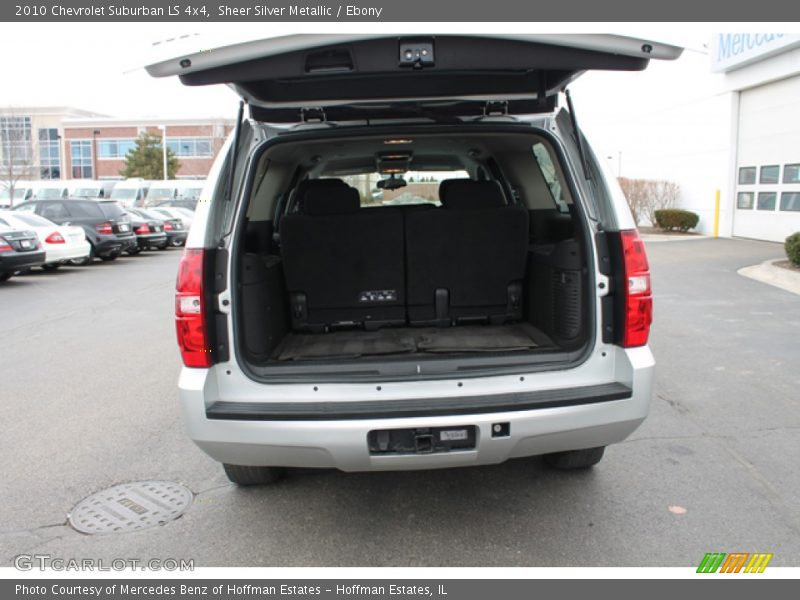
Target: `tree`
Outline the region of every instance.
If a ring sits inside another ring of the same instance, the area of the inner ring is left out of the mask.
[[[634,223],[638,225],[642,216],[645,211],[646,199],[648,192],[648,181],[641,179],[635,179],[619,177],[618,181],[625,196],[633,217]]]
[[[163,145],[161,137],[145,132],[136,140],[136,147],[128,152],[125,158],[125,166],[119,173],[125,177],[140,177],[145,179],[158,180],[164,178],[163,165]],[[168,147],[167,152],[167,179],[174,179],[181,164]]]
[[[14,205],[14,193],[18,182],[23,179],[29,178],[33,179],[36,165],[36,149],[31,120],[30,116],[19,114],[15,109],[11,108],[0,113],[0,182],[3,188],[8,189],[10,204]]]
[[[655,226],[656,222],[655,214],[657,210],[671,209],[677,206],[681,191],[678,183],[662,180],[634,179],[621,177],[617,179],[624,193],[635,222],[637,226],[643,218],[649,219],[650,224]]]
[[[656,211],[676,208],[681,191],[679,185],[674,182],[663,180],[651,181],[651,183],[645,207],[645,214],[652,225],[656,225]]]

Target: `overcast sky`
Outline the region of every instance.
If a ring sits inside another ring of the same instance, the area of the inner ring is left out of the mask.
[[[152,42],[185,35],[214,39],[244,36],[315,32],[357,32],[368,27],[370,32],[415,33],[475,32],[474,24],[379,24],[338,26],[329,24],[237,24],[115,23],[71,24],[0,23],[0,72],[3,84],[0,88],[0,106],[48,106],[67,105],[119,117],[162,116],[234,117],[237,99],[227,87],[186,88],[174,79],[151,79],[142,68],[153,51]],[[682,58],[673,62],[656,61],[643,73],[589,73],[572,86],[581,124],[590,135],[601,154],[622,156],[622,170],[635,167],[642,124],[656,119],[668,129],[671,122],[679,123],[717,92],[705,48],[715,31],[741,29],[707,24],[615,24],[607,30],[687,46]],[[496,32],[572,31],[581,32],[599,31],[602,25],[550,24],[481,24],[481,33]],[[786,25],[773,25],[772,30],[787,30]],[[770,30],[769,24],[757,26],[757,30]]]

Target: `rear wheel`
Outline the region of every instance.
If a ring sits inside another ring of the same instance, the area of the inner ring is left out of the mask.
[[[131,256],[137,255],[141,252],[141,248],[137,246],[137,247],[130,248],[125,251]]]
[[[585,469],[595,465],[603,458],[605,447],[597,447],[593,448],[567,451],[548,454],[544,456],[544,461],[547,466],[552,468],[564,470]]]
[[[47,264],[44,264],[40,267],[45,271],[54,271],[58,269],[61,265],[61,263],[51,263]]]
[[[11,278],[13,274],[12,272],[0,272],[0,282],[4,282]]]
[[[116,260],[119,256],[120,255],[115,253],[115,254],[106,255],[100,257],[102,261],[108,262]]]
[[[285,476],[285,469],[281,467],[264,467],[223,464],[224,471],[230,481],[242,486],[261,485],[273,483]]]
[[[160,250],[164,250],[166,249],[168,244],[166,242],[156,247]]]

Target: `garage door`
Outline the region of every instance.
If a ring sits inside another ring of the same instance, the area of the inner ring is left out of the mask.
[[[782,242],[790,234],[800,230],[800,109],[800,75],[744,91],[740,95],[737,183],[733,232],[735,236]]]

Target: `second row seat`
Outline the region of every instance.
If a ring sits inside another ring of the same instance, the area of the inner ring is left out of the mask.
[[[493,181],[444,180],[440,187],[441,208],[426,210],[402,210],[390,207],[361,209],[357,190],[325,180],[305,181],[298,203],[302,212],[285,216],[281,229],[282,250],[293,328],[318,332],[337,327],[364,327],[369,329],[402,324],[446,326],[459,322],[484,321],[498,323],[522,317],[522,282],[525,272],[528,237],[528,217],[525,208],[507,205],[499,185]]]

